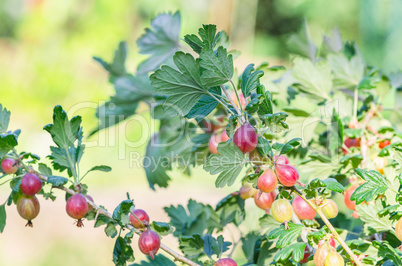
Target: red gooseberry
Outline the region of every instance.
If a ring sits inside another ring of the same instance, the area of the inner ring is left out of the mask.
[[[248,123],[244,123],[241,127],[237,129],[233,137],[233,141],[234,143],[243,153],[247,153],[252,151],[256,148],[258,141],[258,136],[253,126],[252,126]]]

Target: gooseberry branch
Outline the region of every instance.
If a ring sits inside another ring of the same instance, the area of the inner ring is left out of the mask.
[[[292,187],[292,190],[310,205],[317,213],[326,225],[330,230],[334,237],[340,244],[349,255],[354,262],[359,266],[364,266],[340,236],[330,222],[323,213],[319,207],[307,200],[307,199],[303,193],[298,189],[296,187]]]

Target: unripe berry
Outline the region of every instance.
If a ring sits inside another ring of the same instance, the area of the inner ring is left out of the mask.
[[[253,126],[252,126],[248,123],[244,123],[241,127],[237,129],[233,137],[233,141],[236,146],[244,153],[247,153],[253,151],[256,147],[258,143],[258,136]]]
[[[156,254],[160,247],[160,239],[159,235],[155,232],[150,230],[147,230],[142,233],[139,239],[138,245],[140,250],[143,254],[148,255],[150,256],[152,260],[154,259],[154,255]]]
[[[299,179],[299,174],[297,170],[292,166],[287,164],[276,164],[275,167],[275,172],[278,178],[279,182],[283,185],[287,187],[291,187],[295,185]]]
[[[149,224],[149,217],[145,211],[141,209],[134,209],[130,215],[130,221],[134,228],[143,228],[145,227],[144,222],[147,224]]]
[[[296,196],[292,203],[293,209],[295,213],[300,220],[304,220],[306,219],[313,220],[316,215],[316,213],[314,209],[303,199],[299,196]]]
[[[315,266],[324,266],[325,264],[325,260],[329,253],[331,252],[335,252],[335,248],[327,244],[324,244],[318,248],[315,252],[314,257],[314,262]]]
[[[350,187],[345,191],[344,200],[344,202],[347,208],[351,209],[352,210],[356,210],[356,201],[351,201],[350,198],[351,196],[354,192],[357,189],[358,185],[354,185]]]
[[[11,158],[7,158],[3,160],[1,164],[1,167],[4,173],[9,174],[15,174],[17,172],[18,168],[16,160],[15,160]]]
[[[292,208],[292,207],[288,201],[284,199],[279,199],[275,201],[274,201],[271,208],[271,213],[272,215],[278,222],[283,223],[286,221],[290,221],[292,218],[293,213]]]
[[[36,174],[32,173],[26,173],[21,180],[21,183],[20,188],[23,194],[24,193],[26,195],[34,195],[39,192],[42,188],[42,182],[38,176]]]
[[[252,186],[250,183],[246,183],[240,188],[239,193],[240,197],[245,200],[246,199],[253,197],[259,191],[253,187]]]
[[[255,204],[260,208],[264,210],[267,210],[271,208],[273,202],[274,202],[276,195],[274,192],[268,193],[261,192],[255,194],[254,197]]]
[[[323,214],[327,217],[325,218],[331,219],[336,217],[338,213],[338,208],[336,204],[333,200],[329,199],[325,199],[327,200],[324,200],[322,210]]]
[[[269,161],[267,157],[261,157],[257,149],[255,149],[249,153],[249,159],[253,164],[258,165],[263,165]]]
[[[38,199],[34,196],[21,195],[18,199],[17,202],[17,210],[20,216],[26,220],[28,220],[28,222],[26,226],[28,226],[32,227],[32,222],[30,221],[37,217],[40,211],[40,205]]]
[[[395,227],[395,232],[397,237],[401,242],[402,240],[402,218],[400,218],[397,223]]]
[[[330,252],[327,256],[325,260],[324,266],[344,266],[344,260],[341,255],[340,255],[336,252]]]
[[[224,258],[226,259],[220,259],[213,265],[216,266],[237,266],[237,264],[234,260],[229,258]]]
[[[257,181],[257,185],[258,189],[264,192],[269,193],[275,190],[278,184],[277,178],[275,174],[271,169],[266,169],[268,170],[264,171],[258,179]]]
[[[274,162],[277,164],[289,164],[289,159],[284,155],[279,155],[281,156],[275,155],[274,158]]]

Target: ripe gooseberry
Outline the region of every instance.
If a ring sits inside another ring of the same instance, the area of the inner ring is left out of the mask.
[[[40,205],[38,199],[34,196],[22,195],[18,198],[17,203],[17,210],[20,216],[26,220],[28,220],[28,222],[25,226],[33,227],[33,225],[31,221],[32,220],[37,217],[40,211]]]
[[[344,202],[347,208],[351,209],[352,210],[356,210],[356,201],[354,201],[350,200],[351,196],[357,188],[358,186],[357,184],[348,188],[345,192],[344,198]]]
[[[252,126],[248,123],[244,123],[241,127],[237,129],[233,137],[233,141],[234,143],[243,153],[247,153],[252,151],[256,148],[258,141],[258,136],[253,126]]]
[[[223,127],[224,116],[221,116],[217,118],[216,121],[214,121],[207,119],[202,120],[202,125],[204,126],[203,130],[208,133],[213,133]]]
[[[342,256],[336,252],[330,252],[327,256],[324,263],[324,266],[343,266],[344,264],[344,260]]]
[[[310,252],[306,244],[304,251],[304,254],[303,259],[299,262],[302,263],[307,263],[308,261],[309,256],[310,258]]]
[[[391,144],[391,141],[389,140],[385,140],[380,142],[379,143],[379,148],[382,149]]]
[[[156,254],[160,247],[160,239],[159,235],[155,232],[151,230],[146,230],[148,231],[143,232],[140,237],[138,243],[140,251],[144,254],[150,256],[152,260],[154,259],[154,255]]]
[[[346,137],[345,141],[344,142],[344,143],[347,148],[354,147],[360,147],[360,138],[352,138]],[[346,149],[342,149],[344,154],[347,154],[348,151]]]
[[[3,160],[1,164],[1,167],[4,173],[9,174],[15,174],[17,172],[18,168],[17,161],[11,158],[7,158]]]
[[[397,237],[401,242],[402,240],[402,218],[400,218],[397,223],[395,227],[395,232]]]
[[[271,208],[272,204],[274,201],[276,196],[275,192],[267,193],[264,192],[260,193],[256,193],[254,196],[254,200],[256,205],[260,208],[264,210],[267,210]]]
[[[26,173],[21,180],[21,183],[20,188],[23,194],[24,193],[26,195],[34,195],[39,192],[42,188],[42,182],[41,180],[36,174],[32,173]]]
[[[327,199],[323,201],[322,211],[326,218],[331,219],[336,217],[338,213],[338,208],[336,203],[331,199]]]
[[[237,266],[237,264],[233,259],[229,258],[223,258],[225,259],[220,259],[213,265],[216,266]]]
[[[240,108],[239,103],[235,92],[232,92],[231,94],[231,98],[238,108],[239,106]],[[246,106],[246,101],[242,93],[239,93],[239,97],[241,106],[244,107]]]
[[[213,154],[218,154],[218,149],[217,151],[218,144],[222,142],[226,142],[229,138],[226,132],[226,130],[225,130],[221,133],[215,133],[211,135],[209,142],[209,149],[212,155]]]
[[[246,183],[240,188],[239,193],[240,197],[245,200],[246,199],[253,197],[259,191],[253,187],[252,187],[251,183]]]
[[[272,215],[278,222],[283,223],[291,220],[292,218],[293,212],[292,207],[288,200],[283,199],[279,199],[275,201],[274,201],[272,205],[271,210]]]
[[[274,162],[277,164],[289,164],[289,160],[286,156],[282,155],[278,156],[279,155],[275,155],[274,158]]]
[[[278,184],[277,178],[273,170],[269,169],[267,169],[261,174],[257,181],[257,186],[259,190],[264,192],[269,193],[275,190]]]
[[[314,262],[315,266],[324,266],[325,264],[325,260],[327,256],[330,252],[335,252],[335,248],[326,243],[316,249],[314,256]]]
[[[299,179],[299,174],[297,170],[292,166],[287,164],[276,164],[275,167],[275,172],[278,178],[279,182],[283,185],[287,187],[290,187],[295,185]]]
[[[87,214],[88,210],[88,205],[85,197],[81,194],[76,194],[68,198],[66,205],[66,211],[69,216],[74,219],[77,219],[77,227],[82,227],[83,225],[81,218],[82,219]]]
[[[145,211],[141,209],[134,209],[130,215],[130,221],[134,228],[144,228],[145,226],[145,225],[149,224],[149,217]]]
[[[304,199],[299,196],[298,196],[293,200],[292,205],[293,209],[295,213],[300,220],[304,220],[307,219],[312,220],[316,216],[316,212]]]

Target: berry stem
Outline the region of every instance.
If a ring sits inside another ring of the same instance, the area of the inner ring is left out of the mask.
[[[330,222],[323,213],[322,214],[321,208],[307,200],[307,199],[301,191],[295,187],[292,187],[292,190],[297,194],[311,206],[321,218],[326,225],[330,230],[334,237],[340,244],[349,255],[356,265],[360,266],[364,266],[363,265],[360,261],[345,242],[344,241],[337,232],[336,230]]]
[[[245,123],[245,120],[243,116],[242,117],[242,113],[238,107],[234,102],[230,96],[227,90],[224,86],[225,85],[222,85],[220,86],[223,91],[225,94],[227,98],[233,107],[236,111],[237,113],[241,118],[241,122],[242,124]],[[241,105],[240,101],[239,100],[239,105]],[[237,93],[236,94],[237,96]]]

